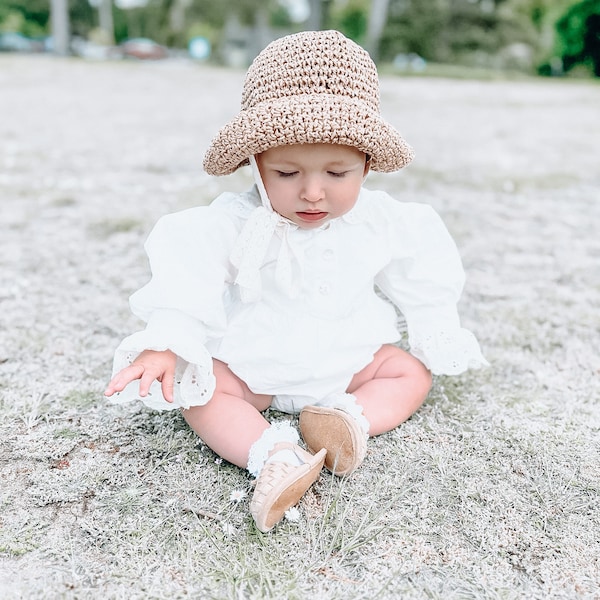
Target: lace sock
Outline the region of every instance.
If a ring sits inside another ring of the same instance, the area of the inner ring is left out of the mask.
[[[303,464],[297,463],[298,457],[290,450],[284,450],[277,452],[269,458],[269,454],[275,445],[280,442],[290,442],[296,445],[299,441],[299,435],[296,429],[291,426],[288,422],[279,422],[271,425],[251,447],[249,452],[247,469],[252,476],[257,478],[265,463],[269,460],[276,460],[293,464]],[[289,460],[288,453],[293,457]]]

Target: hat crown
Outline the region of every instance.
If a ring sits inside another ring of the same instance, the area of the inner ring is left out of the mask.
[[[272,42],[255,58],[247,73],[243,89],[241,106],[242,110],[247,110],[265,102],[271,102],[291,97],[320,94],[326,94],[361,101],[373,112],[379,113],[379,84],[376,66],[367,52],[357,44],[336,31],[309,31],[288,36]]]

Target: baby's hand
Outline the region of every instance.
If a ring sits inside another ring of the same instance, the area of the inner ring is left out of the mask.
[[[140,379],[139,392],[141,397],[147,396],[150,387],[154,380],[160,380],[163,396],[167,402],[173,402],[174,377],[177,357],[171,350],[159,351],[146,350],[137,357],[132,364],[118,372],[110,381],[104,393],[107,396],[111,396],[116,392],[120,392],[130,383],[136,379]]]

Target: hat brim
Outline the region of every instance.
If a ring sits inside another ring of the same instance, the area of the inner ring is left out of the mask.
[[[412,160],[414,153],[398,131],[360,100],[325,94],[315,94],[281,98],[261,103],[247,110],[242,111],[219,131],[205,154],[203,165],[206,172],[212,175],[228,175],[247,163],[249,156],[259,154],[273,147],[287,145],[322,143],[340,144],[357,148],[371,157],[371,169],[380,172],[390,172],[403,168]]]

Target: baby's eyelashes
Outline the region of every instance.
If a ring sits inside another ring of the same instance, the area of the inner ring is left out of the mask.
[[[298,171],[287,171],[275,170],[277,176],[283,178],[289,178],[294,176],[298,174]],[[349,171],[327,171],[327,175],[338,178],[344,177]]]

